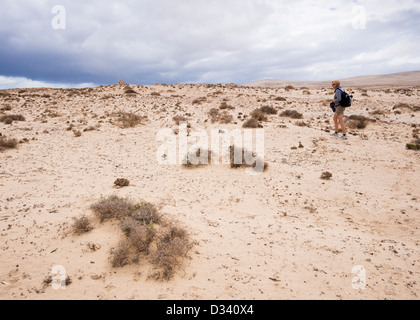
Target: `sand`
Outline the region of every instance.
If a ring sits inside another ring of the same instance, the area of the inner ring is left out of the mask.
[[[351,87],[355,98],[353,106],[346,110],[346,116],[361,115],[371,119],[364,129],[350,129],[348,141],[331,137],[332,113],[328,105],[332,91],[330,87],[286,90],[282,87],[259,87],[228,85],[173,85],[129,86],[138,94],[126,95],[123,82],[116,85],[84,89],[17,89],[0,91],[0,114],[21,114],[26,120],[0,124],[0,134],[21,141],[17,148],[0,151],[0,299],[192,299],[249,299],[266,300],[295,299],[418,299],[420,292],[420,179],[420,152],[406,149],[406,144],[412,142],[420,127],[419,99],[420,87],[402,83],[387,88]],[[91,204],[110,195],[148,201],[160,207],[162,213],[179,221],[190,233],[195,245],[171,281],[157,281],[148,277],[153,269],[145,260],[119,268],[112,267],[109,260],[110,252],[122,237],[117,221],[99,222],[90,209]],[[228,164],[210,165],[188,170],[179,163],[170,165],[159,164],[157,151],[162,144],[155,138],[162,128],[177,129],[173,116],[185,116],[192,130],[241,130],[245,115],[262,106],[270,106],[279,111],[296,110],[304,115],[300,120],[271,115],[263,124],[265,140],[264,157],[269,167],[262,173],[249,176],[245,168],[231,169]],[[235,109],[226,109],[234,117],[230,124],[212,123],[208,113],[213,108],[219,108],[223,101]],[[117,112],[131,112],[143,117],[143,123],[133,128],[121,128],[117,122]],[[73,219],[83,215],[92,219],[93,230],[80,236],[72,233]],[[56,276],[57,269],[72,282],[56,287],[44,280]],[[118,178],[130,180],[129,187],[115,188],[114,181]],[[319,178],[325,171],[332,174],[330,181]],[[404,102],[410,107],[393,108]],[[73,131],[80,131],[78,138]]]

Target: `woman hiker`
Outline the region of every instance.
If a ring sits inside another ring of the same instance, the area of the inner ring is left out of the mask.
[[[340,85],[340,81],[336,80],[335,80],[333,81],[332,82],[332,86],[335,92],[334,99],[335,100],[330,103],[334,104],[335,108],[335,114],[333,119],[334,121],[335,128],[335,132],[330,135],[346,140],[348,139],[346,132],[346,127],[344,121],[344,114],[345,108],[340,105],[341,97],[343,89],[342,89]],[[342,131],[343,135],[341,136],[340,137],[338,133],[339,129],[339,124],[340,124]]]

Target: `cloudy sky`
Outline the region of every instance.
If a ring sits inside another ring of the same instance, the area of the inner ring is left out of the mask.
[[[420,70],[420,0],[361,0],[357,1],[303,0],[288,1],[272,0],[55,0],[0,0],[0,88],[25,87],[78,87],[113,84],[122,79],[130,84],[179,83],[233,83],[242,84],[261,79],[300,80],[319,80],[340,79],[353,76]]]

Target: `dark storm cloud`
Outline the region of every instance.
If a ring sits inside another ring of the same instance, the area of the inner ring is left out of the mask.
[[[51,13],[58,1],[3,0],[0,5],[0,75],[4,77],[0,84],[7,87],[7,77],[20,77],[52,83],[82,83],[105,84],[115,83],[121,78],[127,82],[141,84],[193,82],[227,82],[244,83],[265,78],[297,80],[316,80],[345,77],[371,73],[385,73],[420,69],[419,53],[419,37],[420,5],[414,0],[392,1],[314,1],[303,0],[288,2],[273,0],[181,0],[127,1],[94,0],[90,1],[62,0],[60,4],[65,10],[65,29],[55,29],[52,24],[58,13]]]

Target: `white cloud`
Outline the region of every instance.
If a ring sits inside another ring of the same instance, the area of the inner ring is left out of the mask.
[[[387,52],[387,48],[398,42],[398,46],[409,49],[404,52],[407,61],[415,62],[405,65],[401,63],[401,68],[420,68],[417,62],[419,47],[418,22],[420,18],[420,4],[414,0],[311,1],[307,0],[286,1],[272,0],[123,0],[119,1],[103,0],[62,0],[61,4],[66,8],[66,30],[53,30],[51,26],[51,8],[58,3],[50,1],[20,0],[19,5],[13,0],[2,0],[0,7],[0,58],[5,57],[4,62],[0,61],[0,70],[6,69],[7,73],[48,79],[65,77],[104,84],[123,78],[130,82],[220,82],[227,81],[240,83],[264,77],[289,79],[315,80],[330,78],[331,74],[322,75],[336,70],[338,78],[348,76],[345,72],[370,68],[369,72],[379,71],[378,64],[385,58],[377,52]],[[353,30],[354,14],[351,10],[356,6],[363,6],[366,17],[366,30]],[[367,54],[371,60],[364,62],[357,57]],[[22,61],[32,60],[37,61],[22,68]],[[341,69],[335,66],[344,61],[349,65]]]
[[[420,13],[420,5],[419,1],[415,0],[388,0],[384,1],[378,0],[359,0],[358,3],[366,8],[367,18],[368,22],[379,22],[384,23],[395,22],[399,21],[404,18],[404,13],[408,11]]]
[[[70,84],[51,82],[36,81],[22,77],[9,77],[0,75],[0,89],[28,88],[84,88],[96,86],[94,84],[90,83]]]

